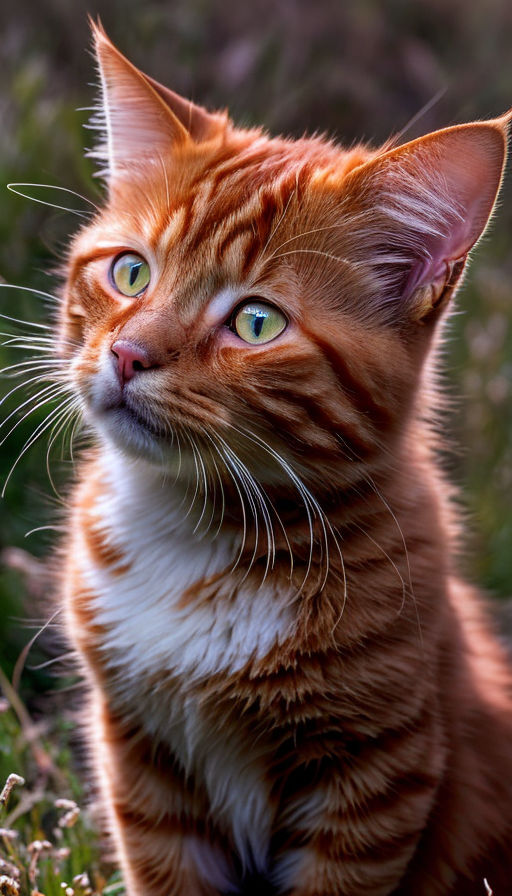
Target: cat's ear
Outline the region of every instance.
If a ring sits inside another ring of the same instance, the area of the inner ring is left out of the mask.
[[[507,128],[512,116],[508,114],[499,119],[456,126],[438,131],[381,154],[354,171],[347,181],[348,196],[357,197],[353,238],[359,240],[373,285],[373,300],[394,316],[423,320],[443,305],[457,284],[469,252],[481,236],[492,213],[501,182],[506,155]]]
[[[107,36],[102,27],[91,20],[91,25],[100,78],[100,104],[90,126],[100,132],[100,143],[88,154],[100,161],[101,169],[98,173],[110,180],[139,162],[166,157],[174,150],[188,142],[200,142],[214,138],[225,131],[228,120],[224,113],[213,114],[181,97],[143,73],[124,57]]]

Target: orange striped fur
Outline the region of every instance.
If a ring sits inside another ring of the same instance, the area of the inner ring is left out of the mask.
[[[129,896],[216,896],[233,892],[301,896],[435,896],[484,894],[484,876],[497,896],[510,892],[512,815],[511,694],[507,662],[473,590],[457,578],[455,556],[458,529],[446,483],[435,461],[435,357],[444,318],[468,257],[492,211],[504,164],[508,117],[449,128],[399,147],[343,149],[321,138],[292,141],[234,127],[227,117],[195,107],[133,68],[98,27],[93,28],[102,86],[102,144],[95,150],[109,189],[104,209],[74,238],[60,322],[62,355],[70,354],[73,383],[97,442],[81,463],[69,524],[63,588],[70,637],[79,650],[90,693],[92,753]],[[262,302],[284,314],[284,330],[266,342],[247,343],[239,334],[237,311]],[[149,264],[149,281],[134,298],[122,293],[113,279],[113,260],[130,251]]]

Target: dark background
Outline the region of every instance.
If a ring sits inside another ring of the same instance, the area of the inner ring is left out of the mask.
[[[330,0],[241,0],[170,2],[81,2],[21,0],[3,8],[0,36],[0,274],[7,282],[52,291],[56,284],[51,272],[80,219],[8,193],[6,183],[21,182],[51,184],[72,189],[97,201],[102,191],[82,153],[92,137],[83,127],[88,113],[77,109],[93,104],[95,76],[86,14],[99,15],[110,36],[137,65],[178,92],[212,108],[228,107],[238,124],[263,124],[273,133],[327,132],[348,144],[362,138],[376,145],[406,127],[405,139],[454,123],[498,115],[512,106],[512,5],[509,0],[436,0],[341,3]],[[452,479],[460,485],[469,538],[461,563],[466,573],[499,599],[512,595],[512,191],[509,171],[495,223],[478,248],[446,343],[446,388],[455,397],[445,423],[446,438],[454,448],[444,459]],[[51,529],[24,537],[34,527],[52,525],[61,512],[46,471],[47,439],[45,435],[22,458],[11,477],[1,508],[0,537],[5,565],[0,581],[0,663],[8,675],[32,632],[20,620],[43,621],[49,612],[43,597],[46,587],[42,568],[32,563],[31,556],[46,556],[55,537]],[[0,290],[1,313],[29,320],[52,320],[40,297],[6,288]],[[2,483],[28,437],[53,405],[35,411],[0,445],[0,479]],[[54,686],[47,670],[27,670],[21,690],[26,698]],[[29,190],[36,197],[86,210],[87,204],[63,193]],[[71,471],[66,451],[52,453],[51,470],[58,484]],[[23,354],[4,345],[0,350],[1,367],[20,360]],[[27,396],[21,388],[0,407],[4,417]],[[33,649],[28,666],[39,665],[46,653]],[[0,388],[5,393],[19,382],[2,377]],[[25,568],[25,576],[11,569],[12,565]],[[3,331],[15,332],[6,320]]]

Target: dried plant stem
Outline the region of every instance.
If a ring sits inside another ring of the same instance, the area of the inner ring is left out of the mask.
[[[37,738],[37,729],[21,699],[0,667],[0,687],[19,720],[23,733],[32,752],[38,768],[41,773],[46,777],[50,775],[61,784],[65,785],[65,779],[63,774],[54,764],[48,753]]]
[[[4,786],[0,794],[0,805],[6,806],[10,795],[13,789],[18,785],[24,785],[26,780],[22,777],[12,772],[8,777]]]

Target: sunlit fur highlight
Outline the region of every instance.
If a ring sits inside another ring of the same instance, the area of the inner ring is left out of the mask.
[[[497,895],[507,892],[511,874],[512,786],[510,673],[474,590],[457,579],[455,558],[458,529],[447,486],[436,462],[433,368],[443,317],[462,275],[466,258],[492,210],[504,163],[507,118],[448,129],[400,147],[342,149],[322,138],[289,140],[237,128],[225,117],[193,107],[139,72],[95,29],[108,137],[98,152],[109,187],[105,206],[71,244],[60,319],[59,349],[97,443],[80,461],[64,552],[62,591],[70,639],[79,651],[89,691],[94,764],[130,896],[204,896],[256,892],[300,896],[435,896],[483,894],[485,876]],[[279,307],[289,322],[285,332],[266,346],[245,345],[228,326],[234,309],[254,295]],[[113,258],[125,249],[142,254],[152,270],[149,288],[134,301],[117,294],[108,274]],[[121,387],[112,348],[117,339],[142,347],[146,366]]]

